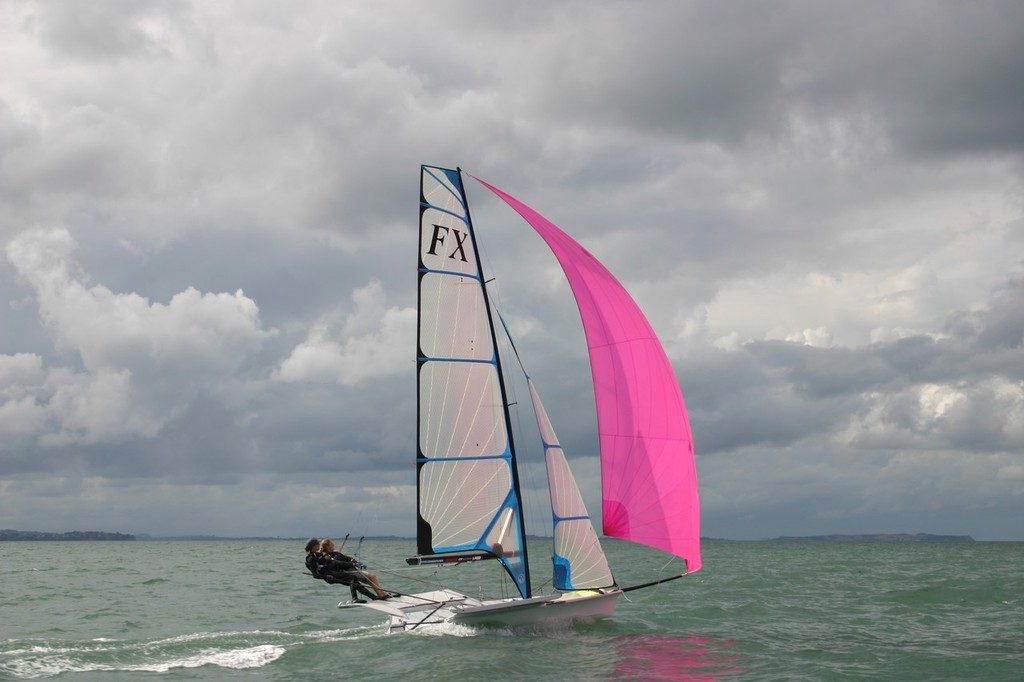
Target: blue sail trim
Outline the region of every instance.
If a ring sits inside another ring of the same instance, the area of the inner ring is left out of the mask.
[[[442,207],[426,202],[421,202],[421,207],[426,207],[437,211],[437,212],[445,214],[457,219],[465,225],[468,224],[464,217],[457,213]]]
[[[460,363],[483,364],[495,365],[494,359],[459,358],[438,358],[422,356],[417,359],[422,362]]]
[[[553,550],[553,577],[552,584],[557,590],[569,591],[578,589],[572,582],[572,566],[569,560],[563,557]],[[590,521],[590,515],[566,517],[559,517],[552,512],[553,518],[553,529],[557,529],[558,525],[563,521],[580,520]]]
[[[487,455],[485,456],[461,457],[417,457],[416,462],[423,462],[460,461],[468,461],[491,460],[500,459],[509,460],[509,455]]]
[[[418,272],[426,273],[440,274],[454,276],[471,280],[480,281],[480,278],[476,275],[445,270],[425,268],[420,268]]]
[[[486,540],[506,510],[511,510],[513,515],[510,524],[510,529],[514,535],[519,548],[518,555],[512,555],[512,559],[506,553],[499,553],[498,560],[513,578],[522,597],[527,599],[530,595],[530,587],[527,583],[525,564],[526,551],[525,540],[521,532],[521,506],[515,490],[513,488],[509,493],[500,511],[494,518],[485,531],[479,543],[478,549],[494,552],[495,548],[486,545]]]
[[[557,554],[553,556],[553,585],[557,590],[570,591],[577,589],[572,585],[571,569],[571,565],[569,561]]]
[[[447,189],[447,184],[433,171],[441,171],[454,187],[458,188],[459,193],[451,192],[450,193],[464,209],[466,206],[464,199],[464,189],[460,175],[457,170],[445,169],[432,166],[423,165],[422,167],[425,172],[436,180]]]
[[[525,555],[525,540],[520,533],[519,514],[520,505],[518,496],[511,490],[495,516],[475,543],[468,543],[457,545],[436,545],[434,549],[437,554],[467,551],[480,551],[490,553],[499,561],[514,580],[517,588],[523,598],[528,596],[524,559]],[[509,531],[519,548],[519,552],[507,552],[505,548],[497,548],[487,544],[487,539],[494,529],[499,521],[505,514],[506,510],[511,510],[512,516],[509,525]],[[487,458],[464,458],[468,459],[489,459]]]

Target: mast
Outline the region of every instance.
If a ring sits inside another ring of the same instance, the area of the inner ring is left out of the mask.
[[[498,372],[498,377],[510,453],[514,495],[519,502],[519,511],[516,515],[520,536],[523,540],[521,549],[523,568],[525,575],[525,591],[524,598],[530,598],[532,594],[526,537],[525,520],[522,511],[522,499],[514,439],[511,427],[511,418],[504,373],[498,347],[492,308],[486,283],[482,278],[480,282],[485,303],[489,328],[492,344],[495,350],[494,359]],[[460,184],[466,204],[466,216],[478,272],[483,276],[483,269],[471,213],[465,191],[462,168],[458,166],[457,170],[460,180]]]

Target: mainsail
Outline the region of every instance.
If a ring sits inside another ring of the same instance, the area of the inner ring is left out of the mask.
[[[535,210],[479,178],[475,178],[512,207],[539,233],[557,258],[571,286],[579,308],[588,345],[596,402],[601,455],[603,531],[606,535],[641,543],[678,555],[686,560],[688,573],[701,568],[697,479],[689,421],[678,381],[663,348],[643,313],[615,277],[583,247]]]
[[[417,377],[418,387],[418,552],[423,555],[480,552],[494,554],[511,574],[523,598],[530,596],[523,520],[503,381],[473,230],[459,172],[424,165],[421,169]]]

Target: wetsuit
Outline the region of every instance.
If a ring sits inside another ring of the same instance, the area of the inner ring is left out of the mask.
[[[377,595],[368,587],[369,581],[358,568],[356,560],[338,552],[331,553],[308,553],[305,562],[307,567],[315,578],[321,579],[331,584],[342,584],[350,587],[351,595],[353,600],[359,599],[359,593],[371,599],[378,599]]]

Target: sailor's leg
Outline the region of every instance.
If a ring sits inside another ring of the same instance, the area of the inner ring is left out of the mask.
[[[374,574],[362,572],[362,576],[372,585],[376,593],[376,597],[382,599],[391,596],[380,584]]]
[[[368,589],[364,584],[357,580],[356,580],[351,583],[351,587],[354,595],[356,590],[361,594],[371,599],[379,599],[379,597]]]

